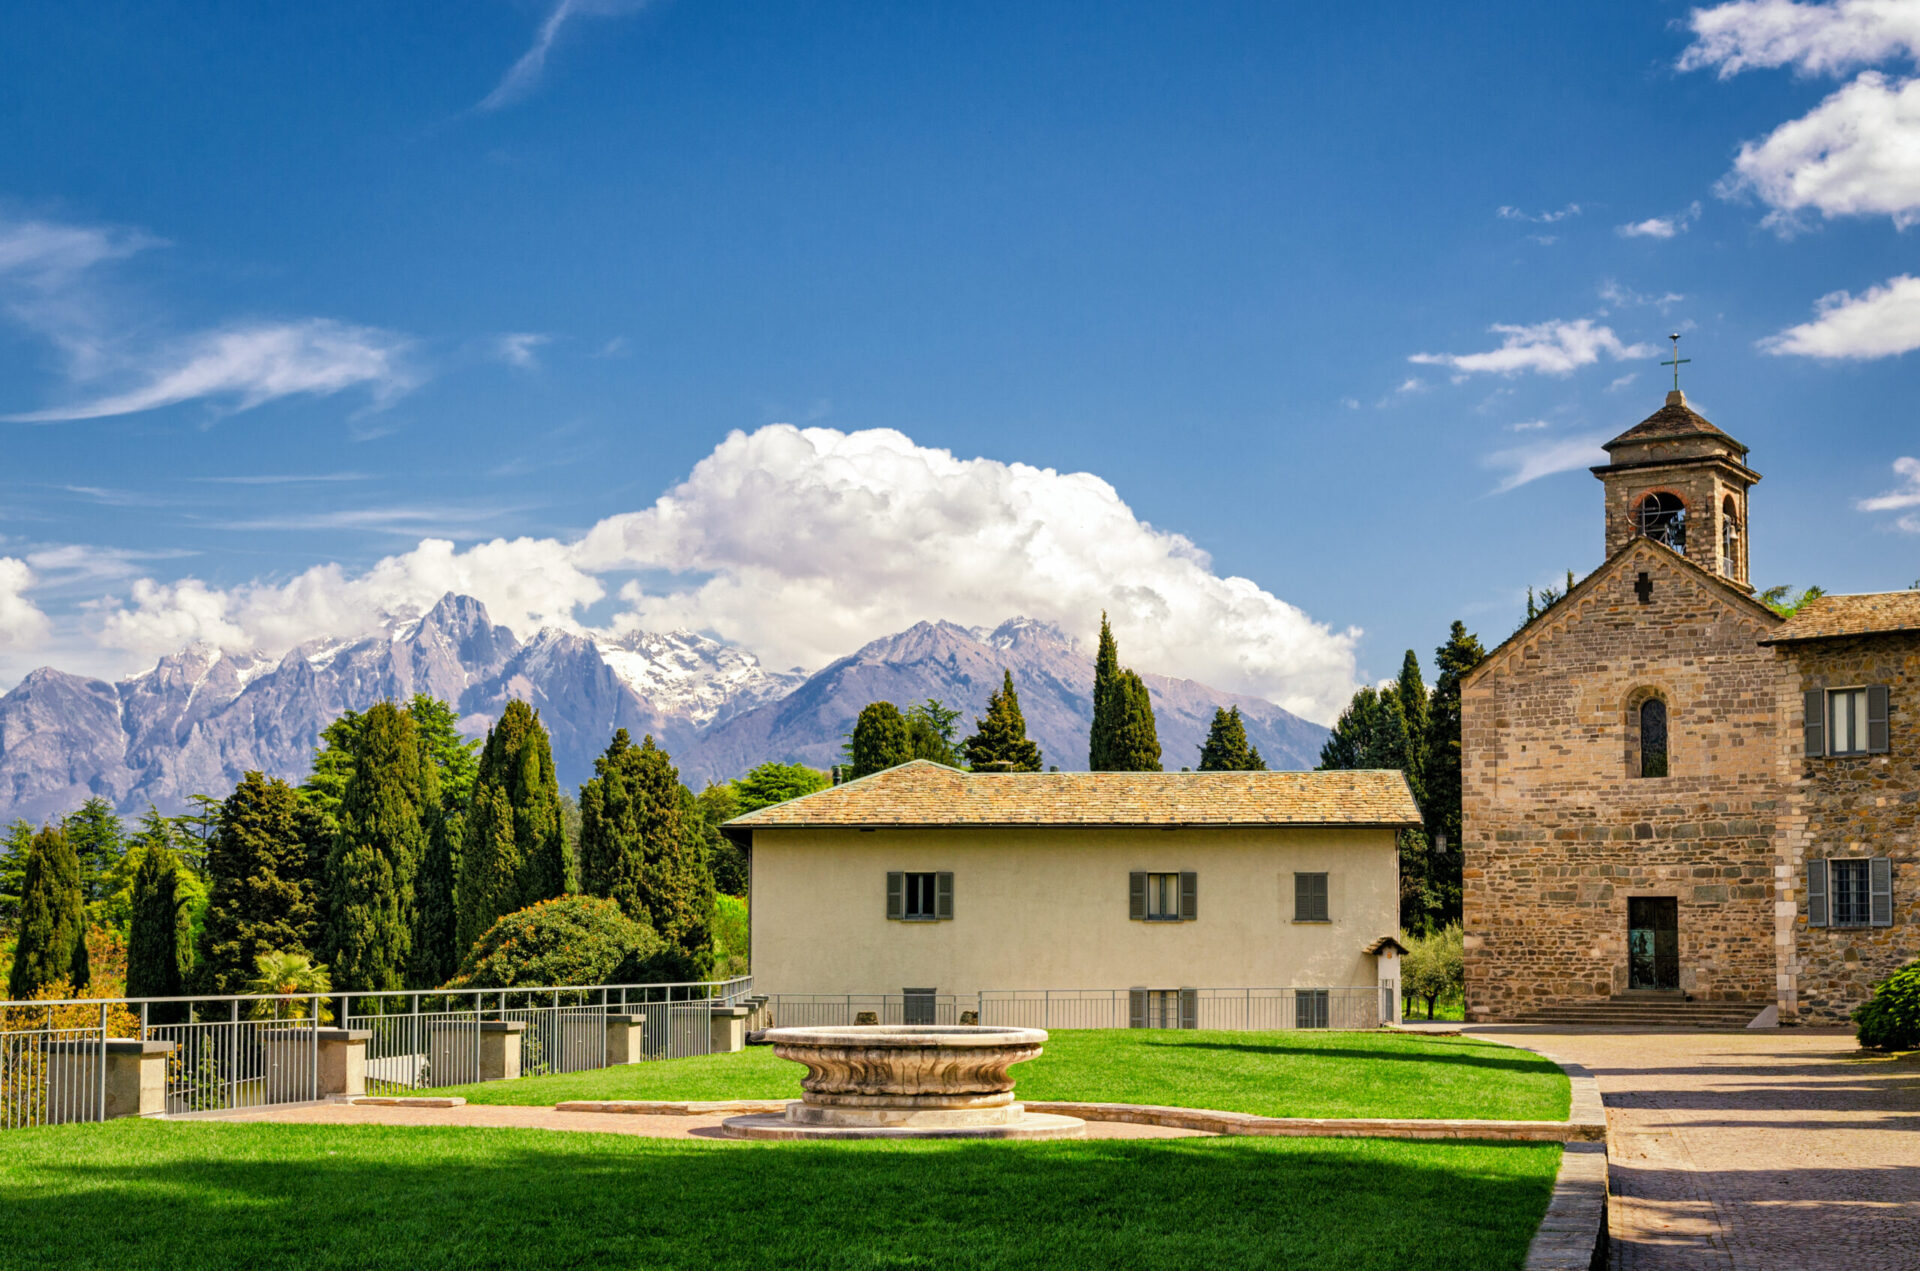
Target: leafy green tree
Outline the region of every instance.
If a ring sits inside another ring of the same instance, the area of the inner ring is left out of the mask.
[[[525,701],[511,700],[489,733],[480,754],[457,878],[457,946],[465,950],[502,915],[575,889],[573,863],[567,852],[549,737],[537,714]]]
[[[55,981],[65,981],[76,991],[89,983],[89,962],[86,941],[86,920],[80,862],[62,829],[46,826],[32,838],[25,864],[14,960],[9,979],[9,998],[25,1000]]]
[[[1402,934],[1408,947],[1401,968],[1402,990],[1425,999],[1427,1019],[1433,1019],[1436,1001],[1460,994],[1464,984],[1464,953],[1462,928],[1458,922],[1453,922],[1440,929],[1417,935]]]
[[[746,853],[722,834],[719,827],[740,813],[740,801],[732,785],[710,783],[694,798],[694,810],[703,842],[709,870],[717,892],[728,897],[745,896],[750,881]]]
[[[613,899],[632,920],[650,927],[664,940],[676,979],[702,979],[711,971],[714,884],[706,864],[702,828],[687,815],[698,807],[684,792],[668,754],[649,736],[636,748],[623,728],[595,764],[596,776],[582,788],[582,878],[585,892]]]
[[[502,917],[474,943],[448,988],[503,988],[671,980],[675,961],[656,932],[629,917],[616,903],[603,897],[576,895],[548,900]]]
[[[1039,746],[1028,738],[1011,672],[1003,669],[1003,686],[991,694],[986,715],[976,718],[976,732],[967,738],[962,749],[969,767],[976,772],[1036,772],[1042,769],[1042,755]]]
[[[770,805],[820,791],[829,787],[831,779],[828,773],[802,765],[768,761],[758,765],[730,783],[732,793],[737,802],[737,810],[732,815],[744,815]]]
[[[1249,743],[1242,718],[1236,705],[1230,710],[1217,709],[1206,741],[1201,749],[1199,771],[1264,771],[1266,766],[1256,747]]]
[[[907,721],[891,702],[876,701],[862,709],[853,728],[848,752],[851,768],[850,779],[858,779],[911,760],[914,756]]]
[[[1117,721],[1112,738],[1108,771],[1161,771],[1161,747],[1157,739],[1156,723],[1149,692],[1141,678],[1132,669],[1122,669],[1109,696],[1118,705]]]
[[[27,857],[35,835],[35,828],[24,819],[16,818],[9,826],[4,840],[0,840],[0,928],[11,928],[17,920],[24,883]]]
[[[432,764],[422,764],[417,728],[411,718],[389,702],[381,702],[362,715],[353,743],[353,770],[340,799],[338,826],[326,872],[328,887],[328,960],[336,986],[344,990],[391,990],[403,988],[413,965],[416,882],[427,847],[426,818],[439,799]],[[295,941],[280,941],[252,951],[255,958],[261,953],[298,947]]]
[[[132,912],[129,927],[126,992],[129,997],[169,997],[183,995],[191,965],[192,915],[180,888],[181,871],[175,853],[165,841],[150,841],[135,845],[141,861],[133,883]],[[178,1023],[181,1013],[170,1004],[161,1004],[149,1009],[149,1023]]]
[[[1784,584],[1761,591],[1756,598],[1782,617],[1791,617],[1808,603],[1827,594],[1822,587],[1816,585],[1807,587],[1796,596],[1792,594],[1792,586]]]
[[[958,769],[962,761],[957,749],[954,736],[961,711],[947,708],[937,699],[930,698],[908,710],[905,715],[909,736],[909,750],[912,758],[928,760]]]
[[[1113,771],[1114,737],[1119,728],[1123,705],[1114,695],[1120,673],[1116,644],[1107,615],[1103,610],[1096,656],[1092,697],[1092,719],[1089,741],[1089,771]]]
[[[198,878],[205,880],[207,876],[207,858],[212,839],[218,831],[222,800],[214,796],[198,793],[185,796],[195,810],[169,818],[176,831],[174,845],[183,866]]]
[[[309,948],[321,935],[321,899],[312,890],[307,846],[298,829],[298,793],[284,782],[249,771],[222,806],[220,826],[208,850],[209,896],[202,955],[195,972],[201,990],[210,993],[241,993],[259,954],[280,948]]]
[[[80,864],[83,893],[90,905],[98,902],[106,896],[108,879],[126,852],[126,838],[123,825],[107,799],[95,796],[86,800],[80,808],[63,819],[63,830]]]

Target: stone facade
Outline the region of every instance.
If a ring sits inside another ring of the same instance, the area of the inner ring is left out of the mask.
[[[1774,821],[1780,805],[1773,767],[1778,730],[1776,658],[1757,644],[1780,620],[1741,592],[1660,545],[1634,538],[1568,596],[1487,660],[1463,685],[1464,902],[1469,1019],[1507,1018],[1535,1007],[1604,998],[1627,989],[1627,900],[1639,896],[1674,897],[1679,911],[1679,987],[1697,998],[1760,1002],[1772,996],[1775,958],[1763,934],[1771,928]],[[1638,776],[1638,705],[1650,695],[1666,702],[1669,721],[1669,776]]]
[[[1778,898],[1774,931],[1781,1015],[1808,1023],[1842,1023],[1878,981],[1920,954],[1920,710],[1920,632],[1895,632],[1776,645],[1781,668],[1778,713],[1789,722],[1779,764],[1784,800],[1776,875]],[[1807,758],[1802,738],[1806,691],[1880,684],[1890,688],[1887,754]],[[1805,900],[1809,860],[1882,857],[1891,860],[1891,926],[1811,926]]]

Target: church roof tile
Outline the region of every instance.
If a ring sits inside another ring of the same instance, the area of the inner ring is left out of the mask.
[[[1748,449],[1688,406],[1683,392],[1669,393],[1666,405],[1604,446],[1610,452],[1616,447],[1635,443],[1691,437],[1706,437],[1723,441],[1744,456]]]
[[[1760,643],[1767,645],[1863,635],[1920,631],[1920,590],[1822,596],[1811,600]]]

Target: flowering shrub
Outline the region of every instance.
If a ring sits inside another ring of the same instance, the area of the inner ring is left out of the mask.
[[[520,986],[556,986],[645,981],[666,951],[664,942],[651,928],[629,919],[616,903],[604,898],[575,895],[548,900],[499,918],[471,949],[447,988],[510,988]]]

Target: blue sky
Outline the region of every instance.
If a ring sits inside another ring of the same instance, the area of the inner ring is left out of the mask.
[[[274,651],[466,589],[518,626],[692,626],[809,667],[923,616],[983,624],[1024,611],[1087,631],[1111,608],[1130,662],[1268,696],[1324,721],[1355,682],[1391,673],[1408,645],[1428,653],[1458,616],[1493,643],[1512,628],[1527,588],[1597,564],[1602,540],[1593,446],[1661,405],[1668,332],[1681,331],[1693,404],[1753,449],[1753,577],[1850,591],[1902,588],[1920,576],[1920,441],[1912,418],[1920,324],[1914,228],[1920,208],[1920,14],[1869,4],[1355,6],[472,2],[437,5],[126,4],[11,12],[0,48],[0,688],[37,664],[121,675],[194,637]]]

